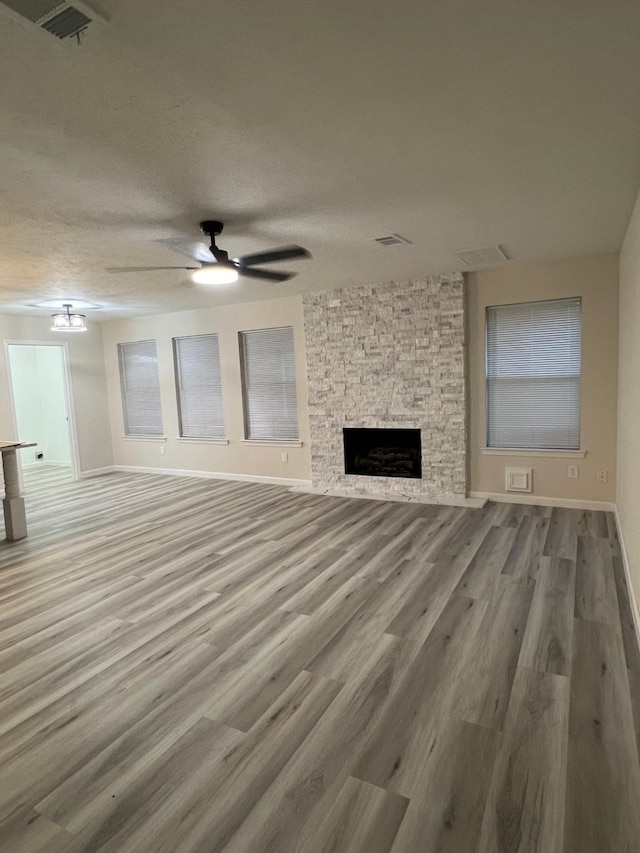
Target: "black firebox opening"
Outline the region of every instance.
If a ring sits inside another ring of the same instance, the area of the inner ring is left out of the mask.
[[[415,478],[420,479],[422,475],[421,458],[421,434],[419,429],[388,429],[344,428],[343,432],[344,442],[345,473],[357,475]]]

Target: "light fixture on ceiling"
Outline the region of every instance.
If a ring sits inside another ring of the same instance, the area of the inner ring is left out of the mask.
[[[238,274],[237,270],[230,266],[223,264],[214,263],[210,264],[206,264],[192,274],[192,282],[204,285],[215,285],[230,284],[238,281]]]
[[[64,303],[62,307],[66,309],[66,313],[56,313],[51,315],[52,319],[52,323],[51,330],[63,332],[82,332],[87,331],[86,320],[85,315],[78,313],[71,313],[72,304],[68,303]]]

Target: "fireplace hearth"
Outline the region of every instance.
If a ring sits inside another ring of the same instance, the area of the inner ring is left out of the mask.
[[[367,476],[398,477],[417,479],[422,478],[421,453],[421,431],[417,429],[343,428],[344,448],[345,474]]]

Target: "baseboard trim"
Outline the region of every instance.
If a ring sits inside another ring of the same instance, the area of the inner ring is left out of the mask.
[[[175,469],[138,466],[114,465],[110,470],[115,472],[151,474],[210,479],[257,483],[287,486],[305,486],[310,485],[310,481],[301,479],[272,477],[255,475],[183,469]]]
[[[615,512],[615,504],[612,502],[606,502],[579,500],[558,498],[553,498],[532,494],[490,493],[473,491],[469,493],[470,497],[484,498],[491,501],[530,505],[549,506],[563,508],[570,508],[610,512]]]
[[[630,564],[622,530],[622,528],[617,505],[614,510],[616,525],[621,552],[623,565],[631,607],[637,639],[640,647],[640,610],[631,577]]]

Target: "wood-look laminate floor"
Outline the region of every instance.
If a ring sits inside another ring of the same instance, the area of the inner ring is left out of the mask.
[[[636,732],[640,727],[640,665],[613,518],[605,513],[492,504],[481,510],[364,501],[296,494],[275,486],[116,473],[76,484],[45,470],[26,478],[30,539],[0,545],[0,846],[3,853],[521,853],[631,853],[640,850],[640,775]]]

